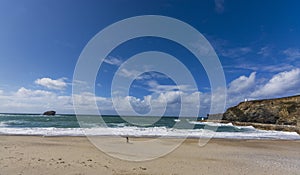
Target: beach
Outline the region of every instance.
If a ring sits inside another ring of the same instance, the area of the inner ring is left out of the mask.
[[[58,137],[26,136],[6,136],[0,136],[0,174],[68,174],[72,175],[95,174],[141,174],[145,175],[152,174],[170,175],[191,174],[273,174],[300,174],[300,140],[258,140],[228,139],[212,139],[203,147],[198,146],[199,139],[187,139],[176,149],[170,153],[158,158],[151,160],[139,162],[121,160],[110,156],[96,148],[86,137],[66,137],[62,136]],[[115,141],[127,147],[133,146],[136,143],[146,138],[130,138],[131,145],[127,143],[125,138],[105,137],[99,137],[99,139]]]

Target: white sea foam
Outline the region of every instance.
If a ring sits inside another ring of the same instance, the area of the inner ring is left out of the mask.
[[[239,127],[241,126],[236,126],[231,123],[224,123],[208,122],[193,121],[189,121],[190,124],[197,125],[202,125],[215,126],[219,126],[217,127],[222,126],[228,126],[235,127],[240,129],[244,128],[247,129],[245,128],[251,129],[255,129],[254,127],[250,126],[243,126]]]
[[[196,125],[202,125],[217,126],[233,126],[233,124],[231,123],[223,123],[209,122],[194,121],[187,121],[191,124]]]
[[[208,130],[202,129],[177,129],[162,127],[152,127],[146,128],[134,127],[112,128],[103,128],[103,127],[83,129],[79,128],[10,128],[0,127],[0,134],[19,135],[32,135],[55,136],[82,136],[86,135],[113,136],[131,136],[140,137],[144,136],[153,137],[171,137],[184,138],[188,137],[199,138],[208,138],[211,134],[215,138],[220,138],[243,139],[281,139],[296,140],[300,140],[300,137],[297,133],[293,132],[271,131],[255,130],[248,132],[216,132]]]
[[[81,128],[53,128],[47,127],[49,128],[0,128],[0,132],[1,134],[14,135],[34,135],[51,136],[84,136],[84,133]]]
[[[4,127],[8,126],[6,122],[0,122],[0,128],[3,127]]]

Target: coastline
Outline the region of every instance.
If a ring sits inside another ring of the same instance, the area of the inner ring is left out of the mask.
[[[212,139],[203,147],[198,146],[198,139],[187,138],[176,150],[162,157],[152,160],[141,162],[130,162],[111,157],[99,150],[89,142],[87,138],[78,136],[74,137],[58,136],[45,137],[39,136],[18,136],[0,135],[0,174],[220,174],[221,171],[224,174],[287,174],[296,174],[299,172],[300,160],[300,154],[299,150],[300,144],[300,140],[272,140],[220,139]],[[100,139],[110,140],[119,139],[120,144],[125,144],[125,138],[115,138],[108,136],[101,136]],[[136,141],[139,141],[150,138],[130,138]]]

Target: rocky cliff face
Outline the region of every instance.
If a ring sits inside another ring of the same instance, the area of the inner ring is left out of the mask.
[[[232,122],[246,122],[261,123],[268,124],[289,125],[300,126],[300,95],[296,96],[282,98],[262,100],[258,100],[243,102],[235,106],[228,109],[223,115],[223,119]]]

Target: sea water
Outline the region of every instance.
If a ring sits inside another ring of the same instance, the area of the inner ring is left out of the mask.
[[[196,118],[176,117],[151,117],[129,116],[125,117],[115,116],[97,116],[87,115],[81,116],[61,114],[63,115],[48,116],[33,114],[0,114],[0,135],[31,135],[54,136],[83,136],[87,135],[110,136],[121,136],[144,137],[157,137],[198,138],[220,138],[243,139],[277,139],[300,140],[300,136],[294,132],[273,131],[259,130],[249,126],[235,126],[230,123],[226,124],[207,122],[199,122]]]

